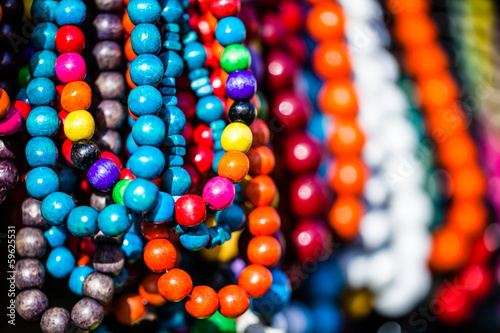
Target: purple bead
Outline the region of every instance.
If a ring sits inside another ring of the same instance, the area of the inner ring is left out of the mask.
[[[91,166],[87,174],[87,177],[90,183],[96,188],[102,191],[107,191],[111,189],[116,183],[120,178],[120,171],[114,162],[108,159],[104,158],[100,159]]]
[[[228,97],[234,100],[239,99],[243,99],[248,100],[252,98],[256,91],[257,87],[256,79],[252,73],[248,71],[244,70],[238,70],[229,74],[226,84],[226,90]]]

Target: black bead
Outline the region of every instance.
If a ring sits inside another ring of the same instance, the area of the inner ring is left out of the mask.
[[[71,153],[71,158],[74,165],[78,168],[83,170],[87,170],[101,157],[101,152],[99,148],[95,143],[91,141],[76,143],[72,146]]]
[[[228,112],[228,117],[231,122],[240,122],[244,123],[249,126],[255,121],[257,115],[256,110],[254,105],[248,101],[244,100],[236,100],[231,106]]]
[[[3,16],[2,17],[2,21],[5,22],[17,22],[22,19],[22,18],[24,14],[24,5],[23,1],[17,0],[4,0],[0,2],[0,3],[2,7]]]

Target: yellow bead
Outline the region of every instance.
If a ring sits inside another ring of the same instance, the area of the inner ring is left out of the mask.
[[[203,258],[209,261],[227,262],[233,259],[237,256],[239,252],[238,243],[242,231],[236,231],[231,234],[231,239],[227,241],[221,245],[213,249],[203,249],[200,251]]]
[[[225,128],[221,137],[221,141],[222,147],[226,152],[233,150],[239,151],[245,153],[249,150],[252,144],[252,133],[250,129],[246,124],[235,122],[230,124]]]
[[[69,140],[73,142],[77,142],[83,140],[90,140],[94,134],[95,126],[94,118],[92,116],[89,112],[82,110],[74,111],[68,114],[64,122],[64,132],[66,136]]]

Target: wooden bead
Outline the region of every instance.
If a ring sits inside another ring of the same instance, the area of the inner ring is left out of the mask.
[[[95,126],[94,120],[92,116],[88,111],[80,110],[69,113],[64,122],[64,132],[66,136],[70,141],[75,142],[86,140],[90,140],[94,134]]]
[[[257,298],[261,297],[268,292],[271,287],[272,283],[272,275],[270,271],[265,267],[261,265],[257,265],[253,264],[246,267],[241,273],[239,277],[238,282],[239,286],[243,288],[252,298]]]
[[[85,37],[82,31],[77,27],[73,25],[66,25],[59,28],[56,34],[55,39],[55,45],[59,53],[73,52],[80,53],[82,52],[85,46]]]
[[[217,169],[219,176],[225,177],[231,180],[232,182],[237,183],[241,182],[245,178],[249,171],[250,167],[250,163],[248,157],[244,153],[237,151],[229,151],[224,154],[218,164],[218,168]]]
[[[251,234],[255,236],[266,235],[272,235],[276,233],[279,229],[281,225],[281,219],[277,211],[273,208],[269,206],[261,206],[255,208],[249,215],[249,220],[248,227]]]
[[[259,175],[248,182],[245,188],[245,197],[252,205],[257,206],[267,206],[271,204],[275,195],[276,191],[276,187],[273,180],[269,176],[265,175]]]
[[[194,317],[198,319],[203,319],[211,317],[217,310],[219,306],[219,300],[218,295],[213,288],[206,286],[197,286],[192,289],[191,296],[185,306],[188,313]]]
[[[266,146],[260,146],[262,147],[252,148],[247,152],[247,156],[249,160],[250,167],[249,168],[249,173],[252,175],[267,175],[271,174],[274,170],[275,166],[275,158],[274,154],[271,149]]]
[[[135,322],[141,318],[145,313],[146,309],[141,296],[135,293],[126,293],[118,298],[115,304],[114,311],[117,321],[124,325],[129,325]]]
[[[248,245],[247,252],[248,259],[254,264],[258,264],[268,266],[274,266],[278,262],[281,257],[281,247],[277,239],[273,237],[269,236],[257,236],[252,238]]]
[[[57,59],[55,65],[55,69],[57,77],[63,84],[68,83],[74,81],[81,81],[86,78],[87,71],[85,61],[81,55],[75,52],[68,52],[60,55]]]
[[[247,293],[244,289],[239,286],[235,285],[228,285],[220,290],[218,293],[220,306],[220,313],[224,316],[230,318],[235,318],[241,315],[248,309],[250,304],[250,300]]]
[[[69,83],[65,85],[60,97],[60,102],[62,107],[65,111],[70,112],[78,110],[88,110],[91,104],[92,98],[92,92],[90,86],[86,82],[82,81],[75,81]]]
[[[177,256],[175,247],[173,246],[171,242],[165,239],[153,239],[148,242],[144,250],[144,260],[149,269],[156,273],[161,273],[166,271],[174,267]]]
[[[166,273],[162,275],[158,281],[158,289],[161,295],[167,300],[171,302],[178,302],[182,300],[187,297],[192,290],[193,286],[192,280],[188,273],[180,269],[175,268],[170,270]]]
[[[176,201],[175,208],[175,214],[176,220],[180,225],[188,227],[192,227],[197,225],[201,223],[206,219],[207,213],[205,201],[201,197],[192,194],[188,194],[183,196]]]
[[[4,89],[0,88],[0,118],[2,118],[6,116],[8,111],[10,107],[10,101],[9,97],[7,93]]]
[[[249,127],[242,123],[231,123],[225,128],[221,137],[221,141],[222,147],[226,152],[232,150],[239,151],[245,153],[249,150],[252,144],[252,133]]]

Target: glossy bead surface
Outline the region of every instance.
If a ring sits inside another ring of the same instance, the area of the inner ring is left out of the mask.
[[[203,222],[206,218],[207,213],[205,201],[200,197],[196,195],[189,194],[183,196],[176,201],[175,208],[175,214],[176,220],[179,224],[183,226],[190,227],[195,226]]]
[[[161,295],[167,300],[171,302],[178,302],[182,300],[187,297],[193,288],[193,283],[189,274],[184,271],[180,269],[175,268],[170,270],[166,273],[161,276],[158,281],[158,289]]]
[[[40,324],[40,328],[43,333],[62,333],[66,332],[69,328],[70,322],[70,313],[66,309],[58,307],[53,307],[44,312],[41,319]]]
[[[248,259],[254,264],[258,264],[266,266],[274,266],[279,260],[281,256],[281,247],[278,241],[274,237],[268,236],[257,236],[252,238],[248,245],[247,252]]]
[[[173,106],[169,106],[164,108],[160,110],[159,116],[165,123],[167,131],[166,135],[169,136],[182,134],[183,131],[186,125],[186,118],[183,112],[177,107]]]
[[[26,187],[29,194],[34,198],[40,200],[44,198],[49,194],[58,190],[59,188],[59,180],[57,175],[52,169],[45,167],[38,167],[31,170],[28,174],[26,178]]]
[[[289,195],[290,195],[291,208],[294,213],[300,217],[309,217],[324,213],[326,206],[325,207],[326,195],[326,189],[324,184],[320,178],[308,175],[303,175],[294,179],[290,185]]]
[[[146,179],[151,180],[158,177],[161,173],[165,165],[165,159],[164,155],[158,148],[150,146],[141,146],[133,153],[129,160],[128,165],[132,172],[136,177],[140,177]]]
[[[46,266],[47,270],[50,274],[56,278],[63,278],[67,276],[73,269],[75,265],[75,259],[70,251],[65,247],[59,247],[52,249],[47,259]]]
[[[87,170],[101,157],[101,152],[98,146],[92,141],[87,141],[89,142],[85,142],[77,143],[73,144],[71,151],[71,159],[74,165],[78,168],[82,170]]]
[[[224,316],[229,318],[233,318],[237,317],[241,315],[248,309],[250,304],[250,300],[247,293],[244,289],[239,286],[235,285],[229,285],[224,287],[218,292],[220,307],[220,313]]]
[[[252,175],[267,175],[271,174],[274,170],[275,166],[275,158],[274,154],[271,149],[266,146],[260,146],[262,147],[252,148],[247,152],[247,156],[249,160],[250,165],[249,172]]]
[[[75,203],[73,199],[68,194],[61,192],[54,192],[45,197],[41,205],[41,213],[44,218],[49,224],[57,226],[63,225],[66,221],[66,219],[71,211],[75,208]]]
[[[344,24],[343,11],[339,4],[328,2],[324,2],[314,5],[307,18],[306,24],[309,32],[314,38],[321,40],[329,38],[341,38],[344,34]]]
[[[114,283],[112,278],[107,275],[97,272],[91,272],[85,279],[82,288],[82,294],[87,297],[90,297],[98,301],[103,303],[108,302],[111,298],[113,294],[114,290]]]
[[[168,238],[170,234],[170,226],[168,222],[162,223],[152,223],[147,221],[143,219],[140,224],[140,233],[148,240],[156,239],[161,238]]]
[[[45,269],[43,265],[38,259],[27,258],[17,261],[15,265],[15,284],[17,289],[21,290],[29,288],[41,288],[45,281]]]
[[[130,66],[130,77],[133,83],[138,86],[141,85],[150,85],[155,86],[159,85],[163,77],[165,70],[162,60],[158,57],[154,55],[148,54],[143,54],[136,57],[132,62]]]
[[[130,0],[127,7],[127,11],[131,22],[135,25],[143,23],[157,23],[160,18],[161,10],[160,5],[158,1],[150,0]]]
[[[250,67],[251,61],[251,57],[250,53],[246,47],[240,44],[231,44],[225,48],[220,61],[221,67],[226,73],[230,74],[235,71],[240,70],[246,70]]]
[[[214,16],[218,19],[222,19],[226,17],[232,16],[236,16],[240,10],[241,6],[240,0],[211,0],[210,3],[210,9]]]
[[[202,67],[205,63],[206,59],[206,53],[205,49],[201,43],[197,42],[193,42],[188,44],[184,46],[183,55],[183,59],[185,60],[187,67],[189,71],[195,70]]]
[[[58,157],[58,151],[56,146],[54,142],[50,138],[44,137],[34,137],[26,144],[25,153],[28,163],[31,167],[46,166],[52,166],[56,164]]]
[[[100,212],[97,220],[97,224],[100,231],[105,235],[109,237],[113,237],[122,236],[129,229],[133,222],[129,219],[126,207],[123,205],[117,204],[113,204],[106,207]]]
[[[167,50],[159,55],[159,58],[162,62],[164,67],[164,71],[163,75],[166,77],[171,77],[175,78],[180,76],[184,69],[184,62],[178,53],[174,51]]]
[[[210,240],[209,230],[205,224],[201,223],[196,226],[192,227],[181,227],[184,233],[179,236],[180,244],[186,249],[190,251],[199,251],[207,245]]]
[[[249,221],[248,225],[249,231],[253,236],[268,235],[272,235],[276,233],[279,229],[281,225],[281,219],[277,211],[273,208],[269,206],[261,206],[255,208],[249,215]]]
[[[62,0],[57,6],[55,13],[55,17],[56,21],[59,26],[68,25],[73,25],[78,26],[84,22],[86,15],[86,7],[84,2],[80,0]]]
[[[272,316],[281,311],[289,304],[291,296],[292,290],[289,279],[285,273],[278,269],[271,269],[271,272],[273,280],[270,290],[262,297],[252,300],[251,310],[260,316],[267,317]]]
[[[81,81],[85,79],[87,72],[85,61],[81,55],[75,52],[69,52],[59,55],[56,61],[55,68],[57,78],[63,83],[68,83],[74,81]]]
[[[220,99],[212,95],[208,95],[210,96],[205,96],[199,99],[196,108],[196,114],[199,120],[208,123],[222,118],[224,111],[223,105]]]
[[[66,112],[70,112],[80,110],[88,110],[91,104],[92,98],[92,92],[90,86],[86,82],[82,81],[75,81],[67,84],[64,87],[61,94],[60,101],[62,107]]]
[[[90,140],[94,134],[95,126],[94,120],[92,116],[89,112],[82,110],[70,112],[64,122],[64,132],[66,136],[70,141],[75,142],[86,140]]]
[[[48,22],[43,22],[35,26],[31,35],[32,41],[32,45],[35,50],[39,50],[43,49],[52,51],[56,52],[55,41],[55,36],[59,28],[55,24]],[[42,0],[38,2],[43,2]]]
[[[149,241],[144,249],[144,260],[149,269],[157,273],[161,273],[174,267],[177,256],[175,247],[173,246],[171,242],[166,239],[154,239]]]
[[[112,129],[119,128],[123,122],[125,117],[125,113],[123,105],[119,101],[115,100],[102,100],[97,107],[95,114],[95,118],[100,128],[105,129],[105,128]]]
[[[54,83],[50,80],[46,78],[34,78],[28,85],[26,92],[30,104],[33,108],[39,106],[50,106],[55,102],[56,98],[56,89]]]
[[[30,72],[33,78],[41,77],[50,78],[55,77],[55,64],[57,56],[54,52],[47,50],[42,50],[35,53],[30,60],[29,65]]]
[[[87,206],[81,206],[73,209],[70,213],[67,219],[67,228],[74,236],[82,238],[92,237],[96,233],[97,229],[97,220],[99,213],[94,208]]]
[[[120,177],[120,171],[114,162],[105,158],[101,158],[93,164],[90,168],[87,173],[87,177],[90,183],[96,188],[102,191],[107,191],[111,189],[118,181]]]
[[[55,135],[59,128],[59,118],[57,112],[53,108],[46,106],[41,106],[33,109],[30,113],[26,121],[26,127],[30,135],[34,137],[43,136],[51,137]]]
[[[234,100],[241,99],[246,100],[251,99],[254,95],[256,91],[257,87],[257,83],[255,77],[251,72],[244,70],[233,71],[228,77],[225,86],[228,97]]]
[[[122,179],[114,186],[112,194],[113,200],[113,201],[118,204],[124,204],[124,201],[123,197],[125,192],[125,190],[128,185],[132,180],[133,179]]]
[[[311,172],[318,169],[321,158],[321,148],[317,142],[304,133],[298,132],[292,132],[286,139],[284,146],[284,158],[287,168],[291,171],[297,173],[302,173]]]
[[[238,100],[233,103],[229,109],[228,114],[228,119],[232,122],[241,122],[249,126],[255,121],[257,114],[255,107],[253,104],[247,101]]]
[[[220,44],[224,47],[231,44],[240,44],[244,42],[246,35],[246,31],[245,27],[243,23],[239,18],[233,16],[231,17],[226,17],[220,20],[217,24],[215,32],[215,37]]]
[[[246,176],[250,168],[249,158],[243,153],[238,151],[229,151],[224,154],[218,164],[218,175],[230,179],[232,182],[237,183],[241,182]]]
[[[46,240],[41,229],[28,227],[24,227],[17,233],[15,245],[17,254],[22,257],[41,257],[45,252],[47,244]]]
[[[16,296],[15,301],[15,307],[16,311],[23,319],[28,320],[33,320],[41,316],[48,307],[48,300],[46,296],[43,292],[38,289],[29,289],[22,291]]]
[[[82,52],[85,46],[85,37],[82,31],[77,27],[73,25],[66,25],[60,27],[57,32],[55,38],[55,44],[56,48],[59,53],[73,52],[80,53]]]
[[[161,183],[161,188],[168,193],[173,196],[180,196],[184,194],[188,191],[191,186],[191,178],[188,172],[184,168],[175,166],[167,169],[164,174]]]
[[[102,321],[104,317],[104,311],[103,307],[99,303],[94,300],[90,298],[83,298],[75,304],[71,311],[71,319],[80,329],[84,330],[88,330],[95,329]]]
[[[94,18],[93,25],[97,31],[97,38],[100,40],[120,39],[123,35],[123,25],[122,27],[120,16],[114,13],[100,13]]]
[[[171,195],[167,193],[163,192],[159,192],[156,199],[154,206],[148,213],[144,214],[144,219],[149,222],[156,223],[168,222],[172,220],[174,216],[175,202]]]
[[[101,98],[106,99],[116,99],[120,98],[124,95],[125,91],[125,80],[123,74],[119,72],[101,72],[95,81],[95,86]]]
[[[164,122],[158,117],[153,115],[145,115],[139,117],[136,121],[132,129],[133,138],[137,145],[141,146],[144,145],[155,146],[159,146],[163,141],[165,137],[166,130]]]
[[[247,125],[240,123],[231,123],[225,128],[223,133],[221,137],[222,148],[227,152],[233,150],[239,151],[245,153],[250,149],[252,142],[252,133],[250,129]]]
[[[161,94],[157,89],[152,86],[148,85],[141,85],[131,91],[128,98],[128,106],[131,113],[137,117],[144,115],[153,115],[157,114],[161,110],[162,104],[162,98]]]
[[[21,127],[23,121],[23,117],[19,111],[14,107],[9,107],[7,114],[2,118],[0,120],[0,136],[8,136],[13,134],[17,132]]]
[[[269,176],[265,175],[259,175],[247,183],[245,190],[245,196],[247,200],[255,206],[266,206],[271,204],[275,195],[276,187],[273,180]]]
[[[135,54],[139,55],[144,54],[158,54],[161,49],[161,38],[160,33],[158,29],[155,25],[147,23],[141,23],[143,24],[136,25],[133,30],[131,36],[131,45],[133,50]]]
[[[131,232],[127,232],[124,237],[121,247],[127,258],[127,262],[132,263],[142,258],[142,253],[144,245],[142,239],[137,235]]]
[[[66,241],[67,237],[67,228],[64,226],[52,226],[51,228],[44,232],[44,235],[50,247],[54,247],[63,246]]]
[[[252,264],[246,267],[241,273],[238,279],[238,285],[244,289],[252,298],[257,298],[261,297],[268,292],[271,287],[272,283],[272,275],[270,271],[265,266]]]
[[[157,186],[153,183],[144,179],[138,178],[130,182],[127,187],[124,193],[124,203],[126,207],[135,211],[143,213],[147,212],[153,208],[158,194],[158,190]]]
[[[204,319],[212,316],[217,310],[219,306],[219,302],[218,295],[215,290],[210,287],[206,286],[195,286],[192,291],[190,299],[187,301],[185,306],[188,313],[192,316],[198,319]]]
[[[233,202],[235,195],[235,190],[234,186],[230,180],[224,177],[215,177],[208,181],[203,190],[203,198],[205,202],[209,205],[209,207],[215,210],[221,210],[226,208]]]

